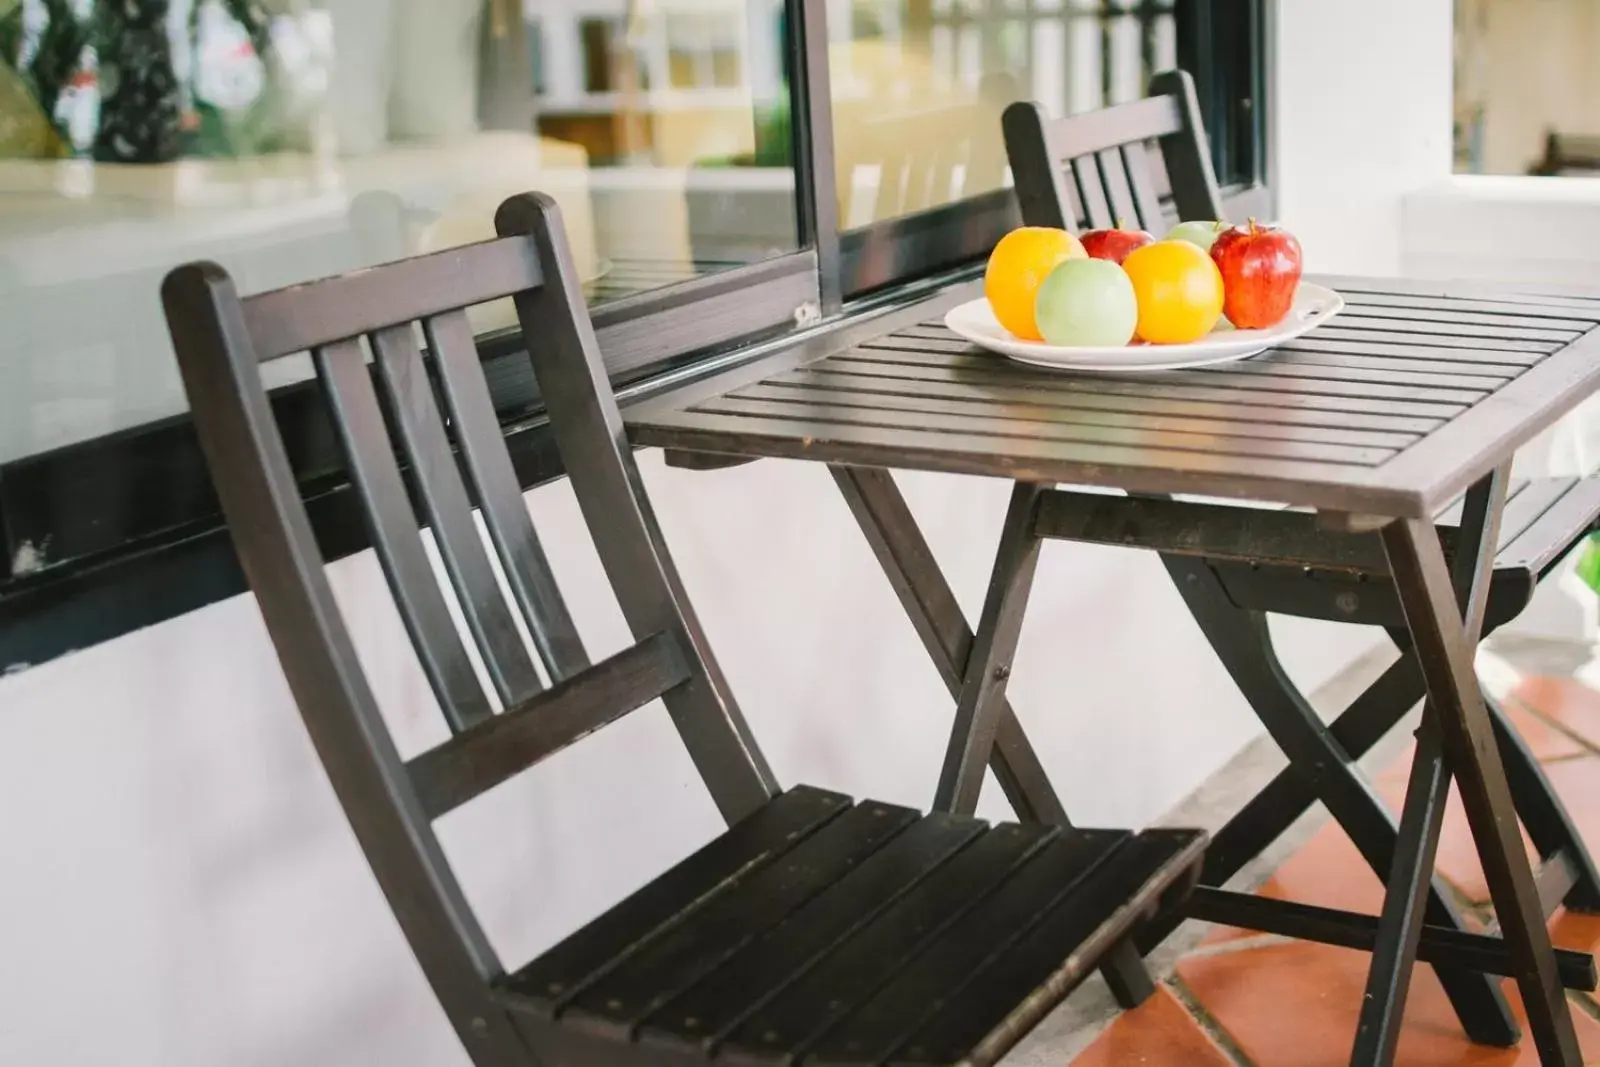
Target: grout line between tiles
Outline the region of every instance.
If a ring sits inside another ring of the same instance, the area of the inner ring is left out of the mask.
[[[1254,1063],[1239,1044],[1220,1022],[1212,1015],[1179,975],[1175,973],[1164,981],[1175,998],[1198,1026],[1236,1067],[1255,1067]]]

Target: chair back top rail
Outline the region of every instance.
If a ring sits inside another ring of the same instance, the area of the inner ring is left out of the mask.
[[[778,788],[708,652],[642,491],[553,200],[531,195],[507,203],[498,239],[245,298],[215,263],[190,264],[171,271],[162,288],[169,327],[202,446],[238,552],[309,733],[381,886],[451,1020],[478,1064],[513,1062],[519,1042],[490,1002],[489,983],[505,973],[440,849],[431,820],[637,708],[661,697],[721,812],[732,822],[767,802]],[[331,590],[261,377],[260,363],[308,349],[388,586],[453,739],[406,762],[399,755]],[[491,401],[464,308],[513,295],[557,444],[604,569],[636,643],[592,667],[524,500]]]
[[[1002,119],[1006,147],[1024,223],[1078,230],[1136,224],[1160,237],[1168,227],[1163,195],[1169,191],[1178,219],[1222,219],[1222,199],[1213,168],[1192,78],[1184,71],[1161,72],[1152,79],[1148,98],[1080,115],[1050,120],[1038,103],[1018,102],[1007,108]]]

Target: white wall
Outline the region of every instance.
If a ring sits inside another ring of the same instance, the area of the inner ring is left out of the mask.
[[[251,599],[244,596],[0,681],[0,837],[8,858],[0,889],[0,1063],[47,1067],[246,1067],[459,1064],[464,1060],[380,900],[300,728]],[[814,466],[772,462],[714,474],[666,471],[652,455],[645,465],[665,530],[729,676],[781,776],[918,805],[931,796],[952,708],[825,472]],[[1258,728],[1198,635],[1156,561],[1108,549],[1047,547],[1011,692],[1072,814],[1085,824],[1141,824],[1166,810],[1254,736]],[[1317,270],[1394,270],[1399,196],[1448,153],[1448,0],[1410,0],[1399,13],[1382,0],[1283,0],[1277,24],[1279,90],[1274,103],[1285,220],[1300,231]],[[503,956],[519,962],[716,831],[716,818],[662,715],[654,709],[630,718],[444,822],[443,831]],[[1006,498],[1003,484],[915,475],[901,481],[969,615],[976,616]],[[331,568],[387,707],[408,751],[439,732],[370,555]],[[529,497],[597,653],[622,639],[566,488],[556,485]],[[1288,661],[1312,687],[1369,646],[1370,633],[1301,622],[1283,628]],[[1365,72],[1349,62],[1358,41],[1378,50]],[[982,810],[1004,813],[991,787]]]
[[[1398,274],[1401,268],[1401,198],[1405,193],[1451,173],[1452,0],[1280,0],[1276,5],[1275,93],[1270,113],[1280,220],[1300,237],[1309,269],[1335,273]]]

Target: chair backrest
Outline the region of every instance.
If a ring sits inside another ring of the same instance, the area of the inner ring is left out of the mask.
[[[1024,224],[1065,228],[1074,231],[1135,223],[1159,237],[1166,232],[1171,214],[1182,220],[1222,219],[1223,208],[1192,80],[1186,72],[1174,70],[1155,75],[1146,99],[1052,121],[1037,103],[1020,102],[1007,107],[1002,122],[1007,152]]]
[[[201,443],[236,546],[305,723],[367,858],[429,980],[477,1064],[512,1062],[519,1040],[489,1000],[489,982],[504,973],[438,845],[433,820],[598,728],[660,696],[725,818],[736,820],[768,800],[777,788],[704,644],[644,495],[586,313],[554,201],[530,195],[508,201],[498,214],[499,239],[241,299],[223,269],[207,262],[177,268],[162,285],[167,318]],[[452,737],[408,761],[399,757],[337,606],[261,380],[260,364],[309,350],[382,568]],[[512,295],[562,460],[635,644],[591,665],[534,529],[492,406],[464,309]],[[429,525],[448,582],[437,579],[418,527]],[[475,501],[493,548],[493,561],[473,515]],[[451,619],[452,599],[466,634]]]

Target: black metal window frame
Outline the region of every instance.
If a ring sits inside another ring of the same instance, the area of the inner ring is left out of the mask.
[[[785,56],[790,80],[798,251],[597,306],[592,314],[606,359],[625,396],[642,396],[814,332],[835,329],[976,271],[996,240],[1018,222],[1014,196],[1006,189],[842,234],[834,162],[826,0],[786,0]],[[183,414],[0,466],[0,672],[30,666],[235,595],[247,588],[227,537],[188,415]],[[1218,159],[1249,158],[1249,178],[1226,189],[1230,218],[1268,215],[1261,81],[1265,67],[1263,0],[1177,0],[1180,65],[1194,72],[1209,119],[1224,101],[1246,101],[1248,114],[1223,116],[1211,132]],[[314,380],[278,389],[272,398],[327,559],[367,548],[367,535],[351,495]],[[526,358],[514,333],[478,339],[522,483],[528,489],[561,476]],[[887,241],[891,256],[865,255]]]

